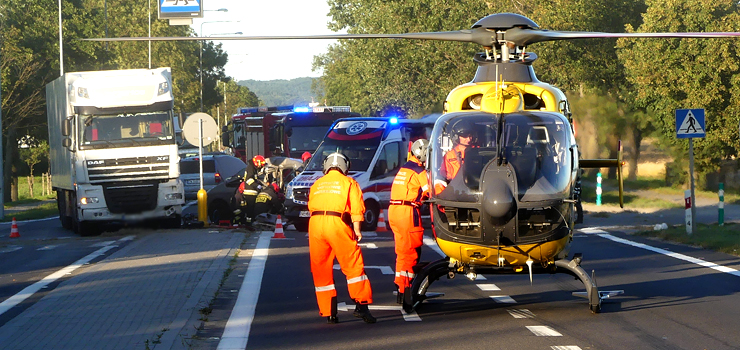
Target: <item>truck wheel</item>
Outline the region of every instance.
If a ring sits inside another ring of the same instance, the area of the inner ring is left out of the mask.
[[[77,223],[77,227],[78,229],[77,233],[81,236],[87,237],[88,236],[100,235],[103,232],[97,222],[82,221]]]
[[[163,220],[162,225],[164,228],[173,229],[178,229],[180,228],[182,223],[182,219],[181,215],[175,215],[174,217],[170,217],[166,219]]]
[[[65,193],[61,191],[57,191],[57,203],[60,221],[63,228],[68,230],[72,230],[72,218],[66,215],[66,207],[64,195]]]
[[[379,205],[374,201],[370,200],[366,200],[364,204],[366,209],[364,216],[364,220],[362,224],[362,230],[367,231],[374,231],[377,227],[380,210]]]

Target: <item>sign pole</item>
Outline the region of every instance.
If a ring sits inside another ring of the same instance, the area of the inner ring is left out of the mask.
[[[694,222],[696,219],[696,207],[695,194],[694,171],[694,155],[693,142],[693,138],[689,138],[689,168],[690,184],[691,204],[692,202],[691,209],[691,214]]]

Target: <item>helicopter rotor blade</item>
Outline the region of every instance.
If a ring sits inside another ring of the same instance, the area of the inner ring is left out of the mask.
[[[339,34],[317,35],[281,36],[220,36],[198,37],[132,37],[110,38],[84,38],[79,40],[86,41],[111,42],[124,41],[192,41],[207,40],[211,41],[230,40],[292,40],[315,39],[375,39],[379,38],[394,39],[408,39],[465,42],[474,42],[479,43],[481,39],[485,42],[486,31],[482,30],[459,30],[461,31],[437,32],[411,33],[397,34]],[[493,40],[491,37],[494,33],[488,34],[488,43]]]
[[[653,33],[617,33],[595,32],[559,31],[540,30],[536,29],[512,28],[507,30],[504,35],[505,40],[513,43],[518,46],[527,46],[534,43],[547,41],[598,38],[717,38],[740,37],[740,32],[675,32]]]

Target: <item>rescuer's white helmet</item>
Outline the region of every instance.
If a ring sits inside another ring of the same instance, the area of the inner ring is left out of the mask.
[[[350,167],[350,161],[347,157],[342,154],[338,152],[334,152],[328,156],[324,161],[323,165],[324,173],[328,173],[332,169],[337,169],[341,172],[346,175]]]
[[[412,155],[418,159],[422,164],[426,163],[429,144],[429,141],[425,139],[419,139],[414,142],[411,147],[411,151]]]

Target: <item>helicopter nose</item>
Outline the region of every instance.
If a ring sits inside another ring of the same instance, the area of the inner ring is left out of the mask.
[[[508,221],[512,218],[515,211],[516,204],[510,186],[504,181],[500,179],[495,179],[486,183],[483,193],[483,208],[486,213],[492,217],[504,222]]]

